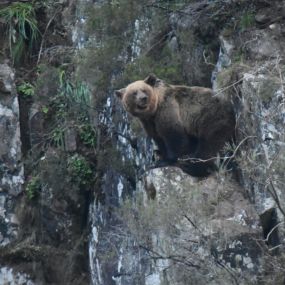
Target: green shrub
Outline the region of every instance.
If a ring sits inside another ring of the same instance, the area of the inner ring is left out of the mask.
[[[0,16],[4,21],[7,26],[7,30],[8,34],[10,50],[11,55],[14,62],[19,62],[24,52],[26,43],[28,44],[30,51],[34,46],[36,41],[40,33],[38,29],[36,17],[34,8],[32,3],[20,3],[16,2],[0,10]]]
[[[89,163],[83,156],[76,154],[75,154],[68,159],[68,170],[71,175],[71,177],[74,182],[84,186],[89,185],[92,181],[93,176],[93,172]]]
[[[61,127],[57,127],[53,129],[51,135],[51,141],[52,145],[53,145],[58,148],[65,149],[65,137],[64,132],[65,130]]]
[[[24,82],[17,87],[17,90],[21,95],[22,93],[24,98],[28,98],[34,96],[35,92],[35,87],[30,83],[28,82]]]
[[[36,177],[32,177],[28,182],[26,188],[26,194],[29,200],[32,200],[36,198],[39,193],[41,189],[41,184],[40,180],[38,176],[34,176]]]
[[[90,102],[90,92],[89,88],[85,82],[77,82],[74,84],[68,79],[66,74],[64,70],[59,73],[59,81],[60,85],[59,90],[59,96],[63,97],[71,103],[74,103],[79,104],[85,106],[89,106]]]
[[[59,70],[55,70],[56,76],[53,77],[55,88],[51,90],[55,94],[45,91],[48,89],[44,83],[42,77],[38,80],[36,93],[41,101],[42,108],[41,111],[45,114],[45,118],[47,121],[47,133],[46,137],[50,145],[65,150],[65,132],[70,126],[70,121],[80,138],[82,143],[89,147],[95,147],[96,141],[95,132],[90,123],[90,119],[88,115],[91,95],[89,88],[85,82],[78,81],[75,83],[67,76],[65,71]]]
[[[79,135],[82,142],[87,146],[93,147],[93,149],[96,145],[96,134],[94,128],[90,125],[92,124],[86,123],[88,124],[84,124],[80,126],[79,127]],[[88,121],[88,118],[87,119]]]

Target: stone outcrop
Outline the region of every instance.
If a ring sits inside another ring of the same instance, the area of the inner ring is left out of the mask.
[[[8,64],[4,63],[0,64],[0,135],[1,139],[0,150],[0,201],[0,222],[1,226],[0,231],[0,244],[4,245],[12,241],[17,234],[18,220],[14,212],[15,202],[16,197],[22,192],[23,176],[23,166],[21,160],[21,145],[19,119],[19,109],[18,100],[15,87],[14,78],[14,72]]]
[[[242,187],[230,177],[224,176],[213,176],[198,182],[177,168],[165,168],[152,171],[146,175],[144,186],[144,208],[136,207],[143,212],[138,212],[138,223],[145,223],[145,229],[149,234],[148,240],[139,240],[148,251],[154,270],[145,280],[159,280],[159,282],[146,282],[146,284],[186,284],[190,281],[202,284],[247,284],[251,281],[257,282],[257,272],[262,272],[262,243],[260,239],[262,235],[262,231],[257,214],[253,206],[247,198]],[[152,213],[149,220],[140,221],[140,218],[146,217],[150,210]]]
[[[147,171],[143,176],[138,175],[136,190],[131,198],[124,203],[120,197],[129,191],[127,185],[118,182],[110,184],[110,190],[103,193],[109,201],[113,201],[112,207],[108,204],[94,204],[93,216],[100,217],[93,220],[90,246],[93,284],[145,284],[150,285],[173,284],[253,284],[284,284],[284,269],[282,265],[284,258],[284,170],[284,48],[284,22],[280,13],[284,8],[281,1],[253,1],[250,10],[239,1],[226,1],[221,4],[208,1],[199,1],[170,16],[170,30],[163,40],[172,51],[179,49],[188,65],[185,78],[191,82],[208,85],[210,81],[215,91],[233,101],[237,117],[236,144],[230,147],[235,157],[236,170],[229,174],[222,166],[218,175],[197,182],[174,167]],[[127,119],[117,110],[118,127],[125,126],[124,133],[128,137]],[[106,259],[101,252],[115,244],[114,253],[110,259]],[[187,29],[188,40],[187,50],[179,37],[182,30]],[[115,207],[122,209],[118,217]],[[109,232],[109,238],[103,237],[105,232]],[[179,43],[173,48],[172,44],[174,40]],[[159,42],[159,50],[163,48],[163,43]]]
[[[25,162],[26,186],[35,181],[39,183],[32,198],[22,188],[24,179],[19,122],[19,110],[13,69],[3,59],[8,58],[8,46],[4,40],[0,41],[0,107],[0,284],[44,284],[143,285],[225,284],[250,285],[284,284],[285,201],[284,186],[285,157],[284,60],[285,31],[284,18],[284,1],[275,0],[188,1],[125,1],[108,1],[64,0],[41,6],[46,1],[37,1],[37,17],[43,38],[41,54],[33,54],[31,62],[26,61],[17,71],[19,82],[31,83],[35,88],[35,95],[25,99],[25,116],[21,115],[21,123],[25,120],[22,141],[24,155],[28,158]],[[139,125],[120,109],[113,99],[113,91],[135,80],[145,77],[151,72],[173,84],[212,86],[215,91],[233,101],[237,117],[236,143],[225,147],[234,155],[233,171],[218,163],[219,171],[206,179],[196,180],[174,167],[149,170],[155,156],[152,143],[143,133]],[[92,106],[80,106],[65,94],[63,80],[67,78],[71,89],[80,81],[87,82],[93,92]],[[85,145],[93,132],[81,137],[85,122],[94,122],[96,137],[92,137],[92,147]],[[82,110],[86,111],[79,121],[77,117]],[[1,17],[0,30],[5,30]],[[92,165],[82,172],[82,166]],[[35,59],[44,64],[36,66]]]

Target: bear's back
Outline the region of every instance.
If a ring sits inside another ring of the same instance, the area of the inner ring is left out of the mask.
[[[202,87],[194,86],[194,87],[169,85],[164,91],[163,108],[167,106],[170,108],[175,106],[176,109],[187,133],[200,137],[206,137],[216,131],[216,129],[221,129],[223,130],[232,129],[235,123],[233,111],[231,103],[218,96],[214,96],[214,93],[211,89]],[[227,138],[228,135],[224,134]]]
[[[184,127],[192,133],[196,133],[195,129],[198,122],[198,120],[202,113],[209,112],[209,110],[217,108],[215,105],[217,100],[213,95],[213,93],[211,89],[201,87],[173,86],[170,85],[169,88],[165,88],[164,100],[163,98],[164,105],[176,106],[177,110],[179,110],[179,116],[181,120],[184,124]]]

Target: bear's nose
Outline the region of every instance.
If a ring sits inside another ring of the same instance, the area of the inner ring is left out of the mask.
[[[139,94],[138,98],[139,102],[144,104],[147,103],[147,95],[142,93],[140,94]]]
[[[144,104],[147,103],[147,96],[140,98],[140,102]]]

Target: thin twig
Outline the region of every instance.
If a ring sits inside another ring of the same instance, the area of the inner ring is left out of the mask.
[[[256,138],[256,136],[248,136],[242,140],[235,149],[232,155],[231,156],[217,157],[212,157],[208,159],[191,158],[178,158],[178,161],[190,161],[194,163],[203,162],[207,162],[212,160],[216,160],[217,158],[224,159],[230,159],[235,157],[237,152],[240,147],[247,139],[252,138]]]
[[[279,198],[277,192],[271,179],[269,180],[269,184],[271,187],[271,189],[267,189],[269,193],[270,193],[278,208],[284,217],[285,217],[285,211],[281,206]]]
[[[270,231],[267,235],[265,240],[267,243],[269,239],[274,230],[278,228],[281,224],[284,224],[284,222],[279,222],[281,223],[276,224]]]
[[[210,65],[215,67],[216,65],[212,63],[208,62],[207,58],[205,54],[205,50],[203,50],[203,56],[204,60],[207,65]]]
[[[41,57],[43,46],[45,38],[45,36],[47,32],[50,25],[54,19],[57,14],[59,13],[59,9],[57,9],[57,10],[54,14],[50,19],[46,26],[44,33],[42,37],[42,39],[39,52],[38,57],[37,64],[38,66]]]
[[[280,226],[281,225],[285,223],[285,222],[280,222],[274,226],[267,235],[265,239],[253,239],[256,241],[268,242],[271,235],[274,231],[274,230]]]

